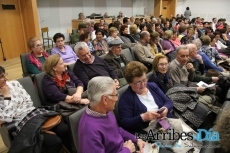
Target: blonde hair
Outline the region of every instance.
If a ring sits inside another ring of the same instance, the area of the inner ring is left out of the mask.
[[[173,34],[173,31],[171,30],[166,30],[162,37],[162,38],[166,39],[170,39]]]
[[[27,45],[30,50],[32,47],[34,47],[34,43],[37,41],[39,41],[41,40],[37,37],[32,37],[28,39]]]
[[[112,28],[109,28],[109,36],[113,36],[111,35],[115,32],[118,32],[118,29],[114,27],[110,27]]]
[[[54,55],[50,55],[46,60],[43,66],[43,70],[46,74],[50,74],[48,75],[54,76],[54,72],[53,67],[55,67],[58,63],[60,59],[61,58],[59,54],[52,54]]]
[[[129,31],[130,29],[130,34],[137,34],[138,30],[137,32],[137,25],[136,24],[132,24],[131,26],[130,24]]]

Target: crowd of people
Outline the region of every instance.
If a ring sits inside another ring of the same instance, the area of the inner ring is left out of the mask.
[[[74,48],[64,44],[65,36],[61,33],[56,33],[53,37],[56,46],[50,50],[52,55],[47,54],[39,38],[33,37],[28,40],[28,46],[31,52],[26,62],[28,71],[32,74],[45,73],[42,84],[43,92],[53,105],[61,101],[74,105],[83,104],[88,106],[81,118],[78,131],[79,152],[97,152],[133,152],[137,150],[134,143],[142,153],[145,143],[143,140],[135,138],[134,134],[141,132],[152,122],[160,118],[180,118],[194,130],[201,128],[208,130],[214,126],[215,117],[219,112],[219,108],[223,103],[228,89],[224,88],[226,84],[220,83],[221,78],[229,78],[230,67],[229,63],[230,47],[230,28],[225,19],[214,18],[210,21],[197,17],[190,20],[191,12],[187,7],[185,15],[165,19],[162,15],[158,17],[143,18],[125,17],[122,12],[109,24],[102,18],[98,24],[86,18],[83,13],[79,13],[79,18],[85,22],[79,24],[78,29],[73,30],[73,40],[75,44]],[[19,83],[15,81],[7,81],[5,69],[0,66],[0,92],[4,100],[0,106],[0,123],[15,121],[20,128],[18,133],[24,132],[20,123],[28,121],[33,113],[41,114],[56,113],[52,111],[34,107],[30,97]],[[44,152],[60,152],[62,142],[71,153],[69,134],[67,122],[63,121],[51,130],[57,134],[55,135],[45,133],[42,147]],[[112,113],[118,98],[117,90],[125,85],[129,86],[120,98],[118,106],[120,128],[115,117]],[[133,51],[136,61],[128,61],[121,49],[129,48]],[[200,81],[219,84],[211,90],[195,84]],[[65,68],[68,64],[74,64],[73,73]],[[68,92],[68,88],[76,88],[75,92],[71,96]],[[224,144],[224,151],[230,151],[229,147]],[[209,97],[205,103],[199,98]],[[161,152],[172,152],[172,150],[161,149]],[[149,72],[153,72],[148,79],[146,75]],[[210,70],[217,73],[207,75]],[[162,107],[164,111],[158,112]],[[104,17],[109,16],[106,12]]]

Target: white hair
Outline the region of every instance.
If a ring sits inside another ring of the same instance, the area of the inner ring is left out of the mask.
[[[105,76],[98,76],[93,78],[88,82],[87,93],[89,101],[90,99],[90,104],[93,105],[94,105],[100,102],[101,100],[101,96],[104,95],[108,94],[112,94],[114,89],[113,90],[114,84],[115,84],[113,79],[109,77]]]
[[[74,50],[77,55],[78,55],[78,52],[79,50],[88,49],[88,45],[84,42],[79,42],[74,46]]]
[[[192,41],[194,42],[192,42],[195,46],[196,44],[197,50],[200,50],[201,46],[202,48],[202,43],[200,39],[198,38]]]

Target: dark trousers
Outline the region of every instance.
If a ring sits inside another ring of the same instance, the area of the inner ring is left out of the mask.
[[[54,127],[51,131],[52,131],[57,135],[44,133],[43,148],[43,152],[46,153],[59,153],[62,147],[62,143],[71,153],[71,141],[69,132],[68,125],[63,122],[61,122],[61,123]]]

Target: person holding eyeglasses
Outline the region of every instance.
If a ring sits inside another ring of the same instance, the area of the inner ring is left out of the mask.
[[[174,116],[170,113],[173,107],[172,101],[167,97],[165,95],[162,91],[156,84],[152,82],[148,82],[148,80],[146,77],[146,73],[148,69],[141,63],[136,61],[132,61],[127,64],[124,73],[124,75],[129,85],[128,89],[123,93],[118,104],[118,109],[120,117],[120,125],[126,130],[132,133],[140,132],[149,125],[150,121],[157,120],[155,119],[166,117],[172,117]],[[164,111],[160,113],[157,113],[157,110],[164,107]]]
[[[27,60],[26,61],[26,65],[27,69],[30,74],[37,74],[41,72],[42,72],[42,66],[44,63],[46,59],[49,55],[48,55],[45,50],[44,52],[43,44],[42,44],[40,39],[36,37],[31,37],[33,38],[29,38],[28,43],[27,42],[28,47],[31,51],[31,53],[29,55]]]
[[[136,151],[135,144],[139,147],[139,151],[136,152],[142,153],[145,143],[142,139],[136,139],[134,135],[126,131],[122,128],[118,126],[115,116],[112,112],[118,99],[118,94],[116,89],[116,85],[113,79],[107,76],[98,76],[93,78],[89,81],[87,91],[90,102],[89,105],[83,113],[80,120],[78,130],[78,147],[79,145],[78,151],[81,153],[87,153],[91,152],[100,153],[132,153]]]
[[[149,82],[153,82],[157,84],[160,89],[165,93],[167,92],[167,90],[173,86],[173,83],[171,78],[168,73],[168,69],[169,65],[168,58],[164,55],[157,55],[153,61],[152,68],[153,66],[153,74],[150,76],[149,81]]]

